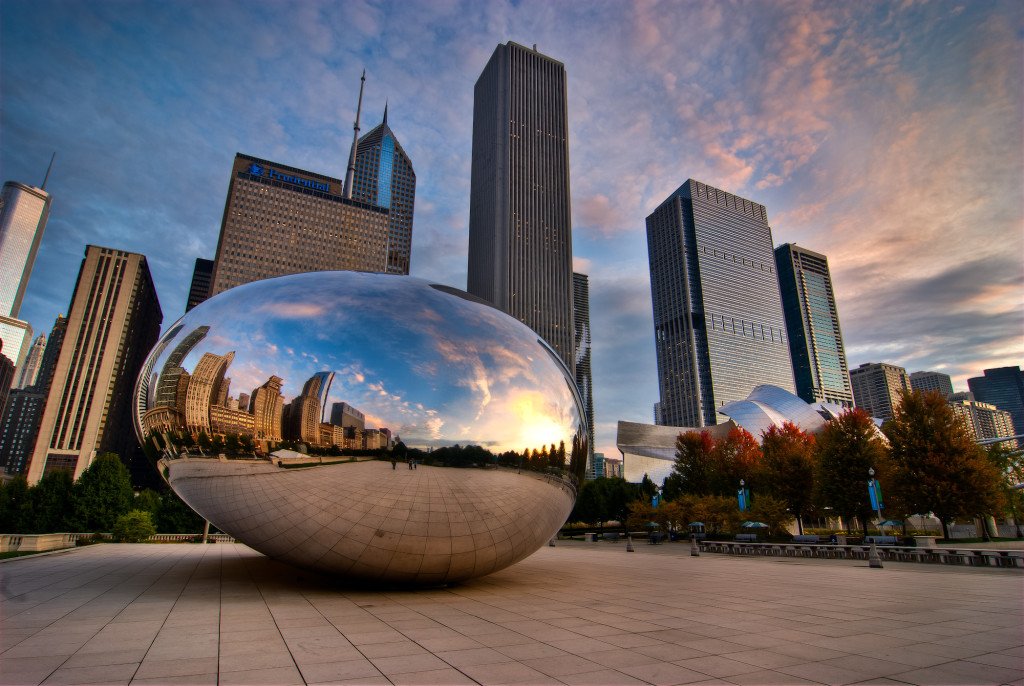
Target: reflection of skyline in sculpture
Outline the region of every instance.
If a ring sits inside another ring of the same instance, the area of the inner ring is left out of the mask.
[[[155,396],[163,400],[149,410],[146,432],[188,431],[195,440],[201,430],[211,436],[252,435],[258,454],[284,441],[344,449],[384,446],[399,438],[411,448],[429,449],[455,445],[480,445],[494,455],[549,450],[563,442],[569,452],[578,427],[584,424],[574,380],[551,349],[521,324],[464,293],[405,277],[386,277],[365,289],[360,282],[365,275],[337,271],[285,277],[249,284],[199,306],[180,321],[184,328],[171,340],[165,341],[154,366],[170,373],[157,379],[157,388],[186,388],[184,401],[170,407],[170,391]],[[170,364],[172,351],[191,347],[183,339],[191,333],[196,342],[178,365]],[[230,397],[229,376],[237,389],[253,389],[246,402]],[[155,411],[162,406],[185,413],[184,421]]]

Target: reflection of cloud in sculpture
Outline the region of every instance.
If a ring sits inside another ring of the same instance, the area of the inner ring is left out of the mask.
[[[272,375],[281,379],[284,402],[293,402],[310,375],[327,370],[337,373],[328,399],[320,401],[321,409],[333,402],[347,402],[367,413],[374,425],[391,427],[408,445],[439,446],[456,442],[517,451],[570,440],[580,419],[566,373],[541,346],[528,328],[497,310],[413,279],[395,278],[372,279],[369,275],[321,273],[278,278],[239,287],[196,308],[182,320],[187,330],[209,325],[210,333],[183,367],[193,369],[201,353],[235,351],[230,374],[235,395],[260,387]]]

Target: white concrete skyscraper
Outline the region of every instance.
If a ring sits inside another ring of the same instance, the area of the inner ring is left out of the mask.
[[[498,45],[475,85],[467,290],[530,326],[555,350],[570,370],[574,370],[573,293],[566,81],[565,65],[532,49],[510,42]]]
[[[19,368],[22,363],[31,343],[32,328],[25,322],[18,320],[21,306],[49,214],[51,197],[45,190],[9,180],[4,184],[0,198],[0,340],[4,340],[6,353]]]

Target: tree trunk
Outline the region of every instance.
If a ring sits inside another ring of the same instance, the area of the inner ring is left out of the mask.
[[[798,526],[798,531],[799,535],[803,535],[803,529],[801,516],[798,514],[796,518],[796,519]]]
[[[946,518],[942,517],[938,517],[942,528],[943,534],[943,538],[948,541],[950,537],[949,536],[949,531],[947,522]]]
[[[985,542],[990,542],[991,538],[989,533],[988,526],[985,515],[979,514],[978,519],[980,524],[980,528],[982,536],[982,540]]]

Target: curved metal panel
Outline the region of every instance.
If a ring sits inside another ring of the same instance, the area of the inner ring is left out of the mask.
[[[586,421],[572,375],[551,349],[523,324],[467,294],[409,277],[349,272],[322,272],[294,275],[247,284],[218,295],[185,314],[153,349],[137,396],[139,437],[161,452],[161,473],[186,502],[218,527],[265,554],[299,565],[350,578],[416,583],[441,583],[489,573],[528,556],[556,532],[570,511],[586,465]],[[417,462],[395,464],[405,446],[422,451]]]

